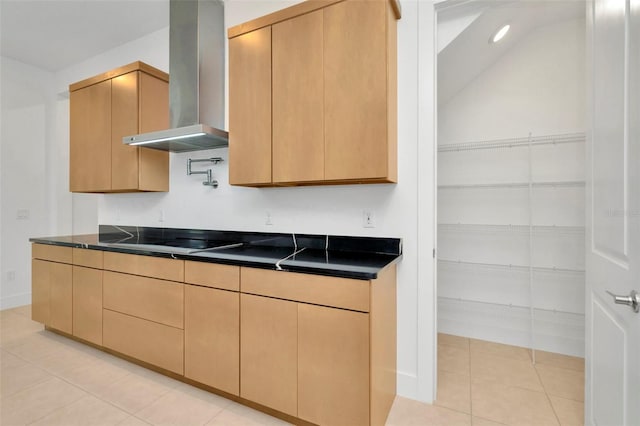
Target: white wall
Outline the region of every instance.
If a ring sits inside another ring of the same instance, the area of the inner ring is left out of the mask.
[[[188,158],[203,158],[215,155],[228,159],[228,149],[222,149],[171,155],[170,193],[163,193],[87,195],[85,218],[92,216],[91,202],[98,201],[98,223],[111,224],[237,230],[401,237],[404,241],[404,255],[398,270],[398,391],[400,395],[427,400],[433,399],[431,354],[419,355],[418,332],[425,332],[418,325],[420,315],[427,325],[433,316],[432,306],[417,306],[418,292],[433,295],[433,281],[430,272],[433,230],[428,226],[420,230],[422,241],[428,245],[427,272],[419,285],[418,278],[418,109],[418,94],[416,88],[418,80],[418,1],[405,1],[403,5],[403,17],[398,26],[398,178],[399,184],[254,189],[228,186],[228,162],[213,167],[214,176],[221,183],[218,189],[203,187],[201,176],[186,176],[186,162]],[[57,88],[63,88],[73,82],[136,60],[141,60],[164,70],[168,68],[168,33],[163,30],[90,59],[57,73]],[[225,5],[226,23],[229,27],[288,6],[296,1],[260,1],[226,0]],[[364,208],[375,212],[376,228],[362,228],[362,212]],[[432,179],[433,171],[431,163],[422,164],[420,172]],[[421,218],[429,224],[433,214],[431,209]],[[62,126],[69,117],[60,111],[58,120]],[[420,348],[432,353],[433,341],[429,336],[427,348]],[[267,211],[271,215],[273,226],[265,225]],[[78,222],[79,208],[74,208],[74,222]],[[418,370],[423,363],[428,363],[427,372]],[[82,229],[90,228],[93,220],[89,219]],[[419,383],[418,376],[426,374],[427,379]],[[64,101],[60,101],[61,108],[68,108]],[[428,139],[423,142],[429,147],[432,140]],[[69,138],[60,131],[60,137]]]
[[[438,144],[505,138],[526,137],[531,130],[536,134],[549,134],[565,132],[584,131],[585,91],[585,45],[584,41],[585,27],[584,18],[550,25],[535,30],[524,40],[504,55],[493,65],[481,74],[448,102],[440,107],[438,114]]]
[[[54,216],[50,214],[56,202],[48,176],[55,166],[51,152],[55,122],[55,98],[53,90],[53,74],[5,57],[0,57],[2,101],[1,116],[1,225],[1,260],[0,308],[6,308],[30,303],[31,262],[29,237],[52,234]],[[19,209],[25,217],[18,218]]]

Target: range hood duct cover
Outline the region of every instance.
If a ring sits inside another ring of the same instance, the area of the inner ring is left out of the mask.
[[[224,63],[225,53],[224,4],[218,0],[170,0],[170,39],[169,70],[170,78],[169,89],[170,123],[172,129],[124,137],[122,143],[175,152],[183,152],[224,147],[228,147],[228,132],[224,131],[224,88],[225,72]]]

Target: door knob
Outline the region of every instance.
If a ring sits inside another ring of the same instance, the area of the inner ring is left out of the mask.
[[[630,306],[636,313],[640,312],[640,294],[633,289],[628,296],[619,296],[609,291],[605,291],[613,297],[616,304],[620,304]]]

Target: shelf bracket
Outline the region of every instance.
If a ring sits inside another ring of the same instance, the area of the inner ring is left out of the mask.
[[[211,157],[213,158],[197,159],[193,159],[189,158],[187,164],[187,174],[188,176],[192,175],[203,174],[207,176],[207,180],[201,183],[206,186],[210,186],[214,188],[218,188],[218,182],[212,179],[212,169],[210,168],[206,170],[198,171],[192,171],[192,163],[205,162],[210,162],[214,164],[218,164],[224,160],[220,157]]]

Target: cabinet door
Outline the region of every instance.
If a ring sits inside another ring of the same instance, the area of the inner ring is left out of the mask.
[[[239,395],[239,351],[240,335],[239,324],[240,318],[239,293],[196,286],[185,285],[185,369],[184,373],[186,377],[235,395]]]
[[[271,31],[270,26],[241,35],[229,40],[229,92],[232,94],[229,99],[229,182],[234,185],[253,185],[268,184],[272,182],[271,151]]]
[[[98,345],[102,345],[102,289],[103,270],[95,269],[85,267],[73,266],[73,335],[80,338]]]
[[[70,97],[70,192],[97,192],[111,190],[111,79],[71,92]]]
[[[307,14],[275,24],[272,28],[273,118],[273,183],[316,181],[324,179],[324,118],[323,45],[323,11],[320,10]]]
[[[50,316],[50,291],[49,262],[37,259],[32,259],[32,320],[44,324],[48,324]]]
[[[113,167],[111,177],[111,190],[134,190],[138,188],[138,147],[123,144],[122,137],[138,133],[138,112],[139,108],[138,97],[138,72],[134,71],[112,78],[111,135],[111,159]]]
[[[73,296],[72,269],[71,265],[52,262],[47,262],[49,270],[50,290],[50,313],[49,324],[51,327],[72,335],[72,298]]]
[[[381,178],[388,176],[387,115],[387,72],[386,15],[387,1],[345,1],[324,8],[324,53],[325,85],[324,89],[325,111],[325,179],[332,180],[364,179]]]
[[[304,304],[298,304],[298,417],[316,424],[347,425],[369,425],[369,314]]]
[[[247,399],[288,414],[297,416],[297,303],[253,295],[241,294],[241,388],[240,396]]]
[[[139,72],[139,132],[144,133],[168,129],[170,125],[169,120],[169,94],[167,82],[143,72]],[[151,191],[169,191],[169,152],[146,148],[138,147],[139,157],[139,174],[138,181],[140,190]]]

